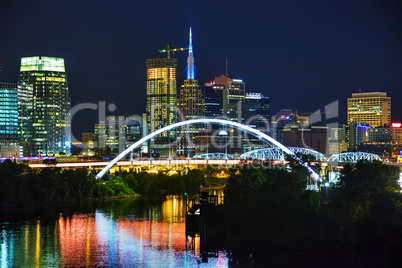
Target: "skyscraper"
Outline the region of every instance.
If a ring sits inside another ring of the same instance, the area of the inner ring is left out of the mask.
[[[179,97],[177,101],[177,105],[182,114],[181,120],[187,120],[193,118],[200,117],[204,116],[204,99],[202,95],[202,90],[195,78],[195,72],[193,52],[192,43],[192,38],[191,29],[190,27],[189,44],[189,53],[187,61],[187,78],[184,82],[184,85],[181,87]]]
[[[71,144],[70,134],[66,129],[66,116],[70,107],[70,101],[67,80],[64,63],[64,59],[58,58],[39,56],[22,58],[19,76],[18,93],[19,98],[18,102],[20,131],[19,132],[20,140],[29,142],[29,155],[70,154]]]
[[[160,58],[156,59],[146,59],[147,75],[147,104],[146,108],[147,116],[147,122],[150,133],[164,127],[177,122],[176,112],[177,98],[176,73],[177,59],[169,58]],[[170,138],[174,138],[174,132],[167,132],[161,133],[162,137],[168,137],[168,133],[170,133]]]
[[[180,93],[177,102],[177,106],[180,111],[177,118],[181,121],[204,116],[204,100],[201,87],[198,84],[198,80],[184,80],[184,83],[180,89]]]
[[[198,80],[195,79],[195,71],[193,51],[192,42],[192,36],[191,29],[190,27],[189,42],[189,52],[187,60],[187,76],[181,88],[180,87],[179,97],[177,101],[177,106],[180,114],[178,114],[178,119],[182,121],[204,116],[204,107],[205,103],[203,95],[202,88],[198,84]],[[180,137],[184,140],[184,135],[186,139],[184,148],[193,151],[195,149],[191,149],[191,144],[194,143],[195,139],[194,137],[202,131],[203,131],[203,127],[199,125],[191,125],[193,126],[184,127],[179,131]]]
[[[351,98],[348,98],[348,103],[347,118],[348,124],[353,122],[358,123],[365,123],[371,126],[371,127],[384,126],[384,124],[390,125],[391,121],[391,98],[386,96],[388,95],[384,92],[368,92],[364,93],[353,93]]]
[[[219,77],[215,77],[214,84],[214,85],[223,87],[223,114],[227,115],[225,114],[229,111],[227,105],[230,104],[236,104],[236,103],[244,101],[245,97],[245,83],[240,79],[236,79],[230,76],[225,76],[223,75]]]
[[[3,141],[7,140],[18,141],[18,93],[17,84],[13,83],[0,83],[0,140]]]
[[[245,99],[245,104],[251,104],[251,106],[248,110],[244,109],[243,115],[246,121],[250,120],[249,125],[263,131],[270,131],[270,104],[269,97],[264,96],[260,93],[247,93]]]
[[[0,157],[18,157],[23,155],[22,147],[18,142],[18,93],[17,84],[13,83],[0,83],[0,148]]]
[[[368,137],[368,130],[372,127],[366,123],[357,123],[352,121],[348,126],[347,130],[348,140],[348,150],[351,151],[356,151],[357,149],[357,145],[358,145],[367,141]]]
[[[299,115],[297,109],[295,112],[291,109],[282,109],[271,117],[271,136],[279,142],[283,143],[283,131],[292,127],[304,128],[309,126],[309,116],[303,116]]]
[[[126,138],[125,134],[126,130],[126,120],[125,116],[108,116],[105,121],[101,121],[95,125],[94,136],[96,143],[96,150],[99,155],[111,156],[115,156],[123,151],[126,147]]]
[[[215,89],[214,86],[206,85],[204,87],[204,96],[205,100],[204,111],[204,116],[207,118],[213,118],[218,117],[223,115],[223,111],[222,94],[223,90],[221,89]]]

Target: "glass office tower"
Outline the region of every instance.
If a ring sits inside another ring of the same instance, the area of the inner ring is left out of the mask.
[[[146,59],[147,75],[147,104],[146,109],[148,117],[149,134],[159,129],[177,122],[176,112],[177,100],[176,73],[177,59],[171,58],[160,58],[156,59]],[[175,136],[173,131],[165,132],[160,135],[163,137],[167,137],[168,133],[170,133],[170,139]]]
[[[0,140],[4,141],[7,140],[18,141],[18,95],[17,84],[13,83],[0,83]]]
[[[18,142],[18,95],[17,84],[13,83],[4,83],[0,82],[0,157],[19,157],[23,155],[23,148]]]
[[[70,108],[70,101],[67,80],[64,63],[64,59],[58,58],[39,56],[22,58],[19,77],[18,92],[19,120],[20,128],[19,135],[21,141],[29,142],[29,155],[47,155],[70,154],[71,145],[70,132],[65,130],[71,127],[66,125],[66,116]]]

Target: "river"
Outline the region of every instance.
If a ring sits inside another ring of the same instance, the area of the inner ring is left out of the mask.
[[[195,267],[228,267],[228,255],[223,251],[210,252],[207,259],[201,257],[199,236],[186,236],[185,230],[186,196],[161,196],[159,197],[141,197],[116,200],[96,201],[89,201],[36,208],[26,208],[0,213],[0,261],[1,267]]]

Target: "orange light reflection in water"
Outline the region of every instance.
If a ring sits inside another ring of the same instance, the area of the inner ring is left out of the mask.
[[[196,254],[195,255],[199,256],[200,252],[200,236],[197,234],[193,235],[195,236],[187,236],[187,250],[192,251]]]
[[[36,236],[35,253],[35,267],[39,267],[40,263],[40,243],[41,239],[40,228],[40,222],[38,219],[36,229]]]
[[[167,256],[157,257],[162,252],[168,253],[172,250],[181,254],[186,251],[185,220],[185,205],[182,200],[174,196],[168,196],[166,201],[162,203],[160,214],[153,210],[149,210],[146,218],[141,219],[137,218],[133,219],[128,217],[120,217],[116,219],[105,213],[97,212],[93,215],[85,215],[77,214],[70,218],[66,218],[60,217],[55,228],[59,228],[60,247],[61,257],[63,266],[90,266],[94,264],[110,266],[131,264],[134,260],[137,264],[162,265],[171,262],[171,257]]]
[[[2,229],[0,260],[2,267],[157,267],[186,267],[199,266],[200,256],[200,236],[186,238],[185,231],[185,199],[173,196],[167,196],[165,201],[140,199],[127,202],[119,202],[100,204],[101,209],[81,214],[77,214],[67,217],[62,214],[54,221],[37,220],[25,222],[21,225],[0,225]],[[225,265],[227,258],[222,254],[208,260],[208,267]]]
[[[97,259],[90,255],[92,251],[93,255],[98,251],[97,237],[96,233],[95,218],[93,217],[78,215],[73,215],[73,217],[65,219],[60,217],[58,222],[59,234],[60,239],[59,241],[63,266],[86,266],[90,263],[96,263]]]

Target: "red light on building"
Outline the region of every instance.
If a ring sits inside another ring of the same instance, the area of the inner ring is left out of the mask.
[[[402,124],[402,123],[391,123],[392,128],[400,128]]]

